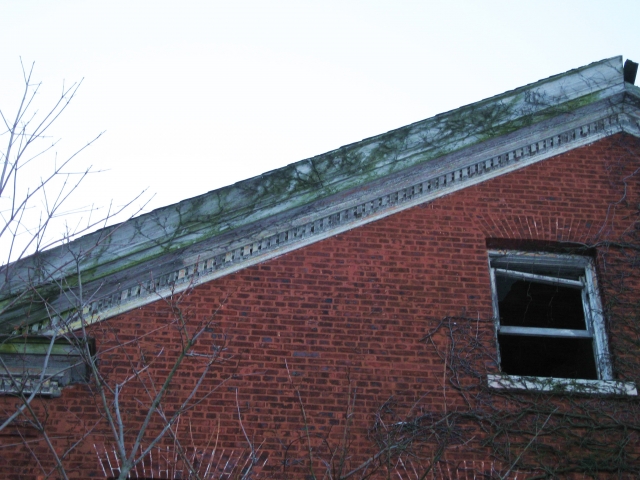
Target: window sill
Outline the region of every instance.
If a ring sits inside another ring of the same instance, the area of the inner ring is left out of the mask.
[[[500,390],[512,390],[537,392],[566,393],[597,395],[614,395],[637,396],[637,390],[636,385],[632,382],[627,382],[607,380],[593,380],[535,377],[516,376],[514,375],[498,374],[500,375],[487,375],[487,380],[489,388]]]

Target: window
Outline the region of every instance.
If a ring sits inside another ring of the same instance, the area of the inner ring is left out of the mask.
[[[12,336],[0,335],[0,394],[17,395],[21,394],[28,395],[34,392],[41,396],[60,397],[62,387],[73,384],[84,383],[88,380],[90,372],[89,367],[85,364],[81,339],[70,340],[64,337],[53,338],[45,336]],[[93,339],[87,339],[89,350],[89,354],[93,355],[95,351],[95,344]]]
[[[516,376],[590,380],[610,380],[612,376],[600,302],[592,260],[582,256],[511,252],[490,252],[490,258],[493,298],[501,370],[503,374]]]

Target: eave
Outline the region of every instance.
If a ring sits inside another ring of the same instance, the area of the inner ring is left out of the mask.
[[[82,314],[90,321],[102,320],[198,284],[203,283],[409,208],[623,131],[640,137],[640,89],[623,81],[622,57],[614,57],[490,98],[256,177],[149,213],[8,266],[4,280],[0,280],[0,323],[4,331],[29,324],[34,332],[47,328],[49,316],[42,301],[33,300],[33,285],[62,319],[82,304]],[[84,299],[77,299],[77,285],[81,280]]]

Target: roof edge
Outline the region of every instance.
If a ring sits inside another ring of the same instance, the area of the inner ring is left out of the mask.
[[[226,274],[460,189],[581,145],[585,139],[593,140],[622,131],[637,135],[640,123],[624,120],[629,114],[621,109],[623,94],[638,100],[640,89],[622,81],[622,58],[613,57],[375,137],[231,186],[163,208],[41,254],[38,258],[39,265],[59,270],[66,257],[81,251],[89,252],[83,265],[83,284],[101,288],[107,296],[95,302],[84,312],[97,321],[158,299],[168,287],[173,292]],[[241,201],[257,199],[254,190],[267,189],[276,179],[283,187],[295,177],[303,183],[305,171],[309,177],[314,171],[327,173],[326,179],[318,175],[319,188],[310,180],[304,185],[313,192],[286,195],[280,204],[261,203],[259,191],[257,203],[246,206]],[[2,285],[5,301],[21,291],[20,283],[34,282],[32,263],[24,262],[15,271],[13,285]],[[223,198],[240,206],[236,212],[217,217],[211,210],[224,206]],[[162,268],[149,278],[153,269],[144,265],[161,258]],[[145,241],[141,245],[134,242],[135,232],[145,232]],[[363,174],[353,174],[364,162],[371,168]],[[15,326],[18,317],[10,314],[9,322]],[[265,225],[265,219],[276,220],[276,226]],[[161,234],[175,239],[169,246]],[[172,223],[177,215],[187,223]],[[420,184],[409,185],[420,174]],[[335,173],[334,183],[329,182],[330,172]],[[223,224],[209,227],[218,218]],[[554,135],[544,138],[544,134],[554,131]],[[255,183],[264,179],[267,186]],[[71,289],[74,284],[65,280]],[[356,156],[351,164],[349,156]]]

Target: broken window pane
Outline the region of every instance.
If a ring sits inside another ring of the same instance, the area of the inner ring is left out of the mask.
[[[507,326],[520,326],[546,328],[557,328],[586,330],[582,297],[582,291],[576,288],[559,285],[550,285],[497,274],[496,279],[499,304],[500,324]]]

